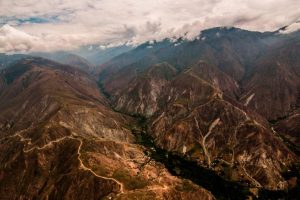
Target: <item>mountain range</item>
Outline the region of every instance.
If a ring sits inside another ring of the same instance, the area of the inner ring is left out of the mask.
[[[273,32],[254,32],[232,27],[220,27],[204,30],[194,41],[181,38],[150,41],[135,47],[115,47],[106,51],[88,54],[85,48],[75,52],[33,53],[29,55],[19,54],[10,55],[0,54],[0,148],[2,153],[0,157],[0,196],[4,199],[297,199],[300,192],[299,184],[300,172],[300,135],[300,31],[294,30],[292,25]]]

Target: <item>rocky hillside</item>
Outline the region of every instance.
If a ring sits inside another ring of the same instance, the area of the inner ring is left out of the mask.
[[[135,123],[132,118],[113,111],[109,106],[106,99],[100,94],[96,83],[85,73],[75,68],[39,58],[22,60],[11,67],[1,72],[2,87],[0,95],[0,150],[5,153],[0,155],[0,194],[2,199],[119,199],[198,199],[215,199],[211,193],[189,181],[171,175],[163,165],[153,160],[146,154],[146,148],[138,144],[136,136],[130,132]]]
[[[146,116],[151,116],[159,108],[157,103],[160,96],[165,86],[168,82],[170,80],[176,75],[176,69],[170,65],[166,63],[161,63],[156,65],[152,66],[144,72],[140,74],[137,74],[135,78],[129,82],[126,90],[123,90],[123,88],[120,88],[120,92],[116,91],[114,96],[115,102],[115,108],[119,110],[123,110],[125,112],[145,115]],[[135,104],[138,102],[140,104]]]
[[[296,111],[299,105],[299,58],[298,54],[300,37],[298,32],[283,34],[279,31],[262,33],[232,28],[216,28],[203,31],[199,37],[193,41],[187,41],[180,39],[175,42],[166,40],[161,42],[147,43],[106,63],[100,74],[99,79],[104,91],[109,94],[117,110],[128,113],[142,115],[148,118],[148,133],[154,140],[155,144],[161,148],[190,160],[196,161],[199,165],[213,170],[222,177],[234,181],[239,181],[247,184],[251,187],[272,190],[284,190],[293,186],[293,178],[285,176],[284,172],[289,171],[299,161],[298,153],[288,142],[298,145]],[[171,76],[165,77],[165,71],[161,70],[148,76],[156,65],[165,65],[172,66],[176,72]],[[279,121],[287,117],[285,121]]]
[[[212,83],[203,79],[192,70],[188,70],[174,79],[163,93],[165,94],[162,101],[166,102],[151,119],[150,132],[159,146],[170,151],[182,154],[197,161],[199,165],[214,169],[228,178],[236,181],[240,180],[249,181],[253,186],[271,189],[283,189],[288,186],[280,172],[286,167],[297,161],[295,154],[287,148],[281,140],[274,135],[265,120],[250,111],[244,106],[233,100]]]
[[[236,89],[230,90],[237,100],[250,107],[265,117],[269,120],[275,120],[286,115],[295,108],[299,94],[299,58],[298,54],[300,38],[300,34],[296,32],[281,35],[280,31],[262,33],[249,31],[233,28],[215,28],[201,32],[200,36],[193,41],[186,41],[179,38],[176,42],[167,40],[160,42],[146,43],[129,52],[125,53],[102,65],[100,73],[100,81],[107,92],[117,96],[115,92],[134,79],[136,75],[159,63],[167,62],[179,71],[186,70],[201,60],[211,66],[210,70],[217,71],[234,82]],[[221,76],[207,71],[202,73],[206,77]],[[271,96],[272,102],[264,100],[266,96]]]

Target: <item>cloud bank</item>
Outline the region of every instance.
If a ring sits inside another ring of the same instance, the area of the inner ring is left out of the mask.
[[[151,40],[160,40],[167,37],[179,37],[184,35],[189,39],[195,38],[201,30],[218,26],[234,26],[250,30],[267,31],[272,31],[292,23],[300,19],[300,0],[294,0],[188,0],[145,0],[141,1],[133,0],[32,0],[0,0],[0,52],[21,52],[44,51],[72,50],[82,45],[96,44],[113,46],[123,44],[137,44]]]
[[[284,28],[284,30],[280,30],[280,33],[283,34],[287,34],[292,33],[296,31],[300,30],[300,22],[295,22],[297,23],[294,23],[289,26]]]

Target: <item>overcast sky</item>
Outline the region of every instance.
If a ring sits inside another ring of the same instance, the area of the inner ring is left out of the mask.
[[[74,49],[82,45],[96,44],[100,44],[104,45],[109,44],[117,45],[125,43],[135,44],[154,39],[158,40],[168,37],[177,37],[187,33],[187,38],[191,39],[198,35],[201,30],[218,26],[234,26],[250,30],[267,31],[272,31],[300,20],[300,0],[0,0],[0,52],[52,51]]]

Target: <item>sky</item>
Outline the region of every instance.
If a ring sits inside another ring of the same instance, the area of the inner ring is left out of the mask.
[[[124,44],[135,45],[148,41],[174,37],[184,36],[188,39],[194,39],[202,30],[214,27],[225,26],[233,26],[249,30],[262,31],[273,31],[300,20],[300,0],[0,0],[0,52],[4,53],[23,52],[21,53],[43,51],[47,52],[63,50],[73,50],[83,45],[90,45],[95,44],[103,46],[116,46]]]

